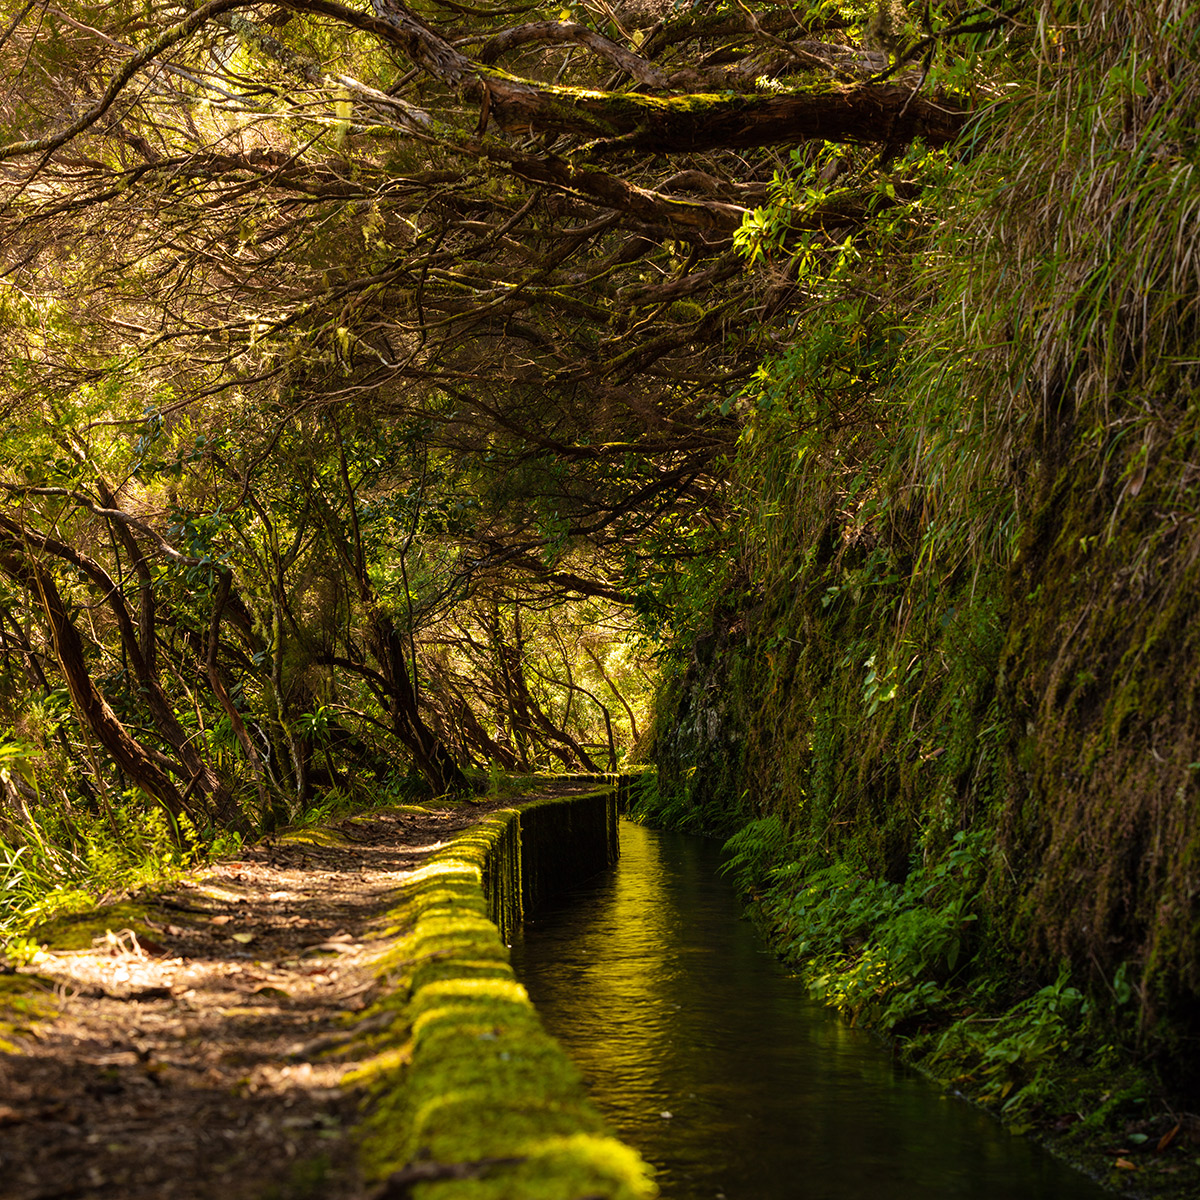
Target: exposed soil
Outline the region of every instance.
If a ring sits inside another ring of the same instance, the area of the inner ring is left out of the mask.
[[[0,1195],[7,1200],[108,1197],[124,1200],[268,1200],[364,1200],[370,1193],[356,1167],[351,1133],[362,1097],[341,1082],[357,1064],[329,1051],[347,1040],[354,1013],[367,1008],[381,986],[371,965],[386,947],[383,919],[402,881],[451,835],[513,800],[441,809],[381,811],[343,821],[315,843],[267,840],[146,902],[142,933],[104,927],[89,950],[50,951],[26,969],[53,998],[58,1016],[19,1036],[17,1054],[0,1054]],[[587,785],[540,788],[536,797],[587,791]]]

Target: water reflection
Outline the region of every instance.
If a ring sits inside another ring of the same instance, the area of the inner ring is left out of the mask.
[[[551,1032],[562,1041],[583,1072],[594,1099],[619,1134],[657,1167],[664,1196],[671,1200],[917,1200],[1099,1200],[1107,1194],[1027,1142],[1009,1136],[986,1116],[894,1066],[883,1048],[812,1002],[767,952],[753,927],[741,919],[732,889],[717,873],[719,847],[701,838],[652,832],[623,822],[621,864],[527,924],[513,948],[514,964]]]

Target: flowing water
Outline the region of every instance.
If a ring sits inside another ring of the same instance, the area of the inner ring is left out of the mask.
[[[1108,1194],[1027,1141],[1010,1136],[992,1119],[893,1063],[885,1048],[808,998],[802,984],[779,966],[740,909],[731,887],[719,874],[719,845],[688,835],[658,833],[623,821],[621,863],[530,919],[513,944],[513,962],[551,1033],[564,1044],[588,1082],[590,1093],[617,1133],[654,1165],[666,1200],[1076,1200],[1100,1200]]]

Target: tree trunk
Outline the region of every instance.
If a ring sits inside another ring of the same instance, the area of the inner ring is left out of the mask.
[[[249,733],[220,676],[218,660],[219,641],[222,618],[232,585],[232,573],[225,569],[219,576],[210,625],[206,658],[206,671],[212,692],[228,718],[253,774],[260,803],[260,820],[265,827],[272,816],[272,807],[265,783],[262,763]]]
[[[136,787],[161,802],[176,818],[184,814],[184,805],[179,793],[165,772],[157,765],[143,746],[130,735],[94,684],[87,669],[82,639],[70,617],[52,575],[42,566],[29,558],[23,547],[6,537],[0,540],[0,570],[26,589],[39,603],[46,615],[55,653],[79,717],[109,754],[118,768]]]
[[[9,518],[0,515],[0,544],[14,547],[31,547],[51,554],[79,570],[99,592],[114,617],[129,663],[158,732],[177,754],[190,780],[186,791],[207,798],[211,818],[223,827],[244,828],[237,805],[229,791],[200,754],[179,721],[168,697],[161,687],[152,660],[147,660],[145,650],[156,642],[153,598],[141,585],[140,629],[136,630],[123,596],[116,583],[101,565],[62,542],[27,529]]]
[[[426,724],[419,713],[416,683],[408,669],[404,641],[391,617],[382,607],[368,573],[358,529],[357,501],[347,473],[343,467],[342,476],[350,509],[353,543],[349,544],[328,501],[313,487],[310,494],[343,570],[352,582],[366,611],[367,645],[379,666],[385,701],[392,719],[392,733],[411,753],[417,768],[437,794],[467,791],[468,782],[444,743]]]
[[[518,770],[520,764],[511,749],[498,742],[490,735],[474,713],[465,697],[454,691],[455,705],[454,714],[463,732],[463,736],[477,747],[486,760],[495,759],[503,769],[510,771]]]
[[[389,615],[379,608],[371,593],[367,601],[373,608],[369,615],[369,644],[388,689],[394,733],[412,754],[417,767],[438,794],[468,790],[467,781],[445,745],[425,723],[418,710],[416,690],[407,665],[403,640]]]

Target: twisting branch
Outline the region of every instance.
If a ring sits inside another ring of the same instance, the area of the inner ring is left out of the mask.
[[[520,46],[536,42],[554,44],[570,43],[583,46],[612,63],[639,83],[660,90],[667,90],[670,86],[668,76],[641,56],[624,48],[598,32],[572,21],[543,21],[517,26],[492,35],[479,35],[459,40],[456,44],[461,46],[485,39],[479,52],[478,61],[486,65],[493,64],[505,53]]]
[[[165,51],[187,39],[212,18],[228,11],[249,5],[254,0],[209,0],[181,21],[167,29],[140,50],[129,56],[114,74],[99,101],[69,124],[56,133],[40,138],[22,140],[0,146],[0,161],[31,154],[49,153],[57,150],[97,122],[109,109],[138,71]]]

